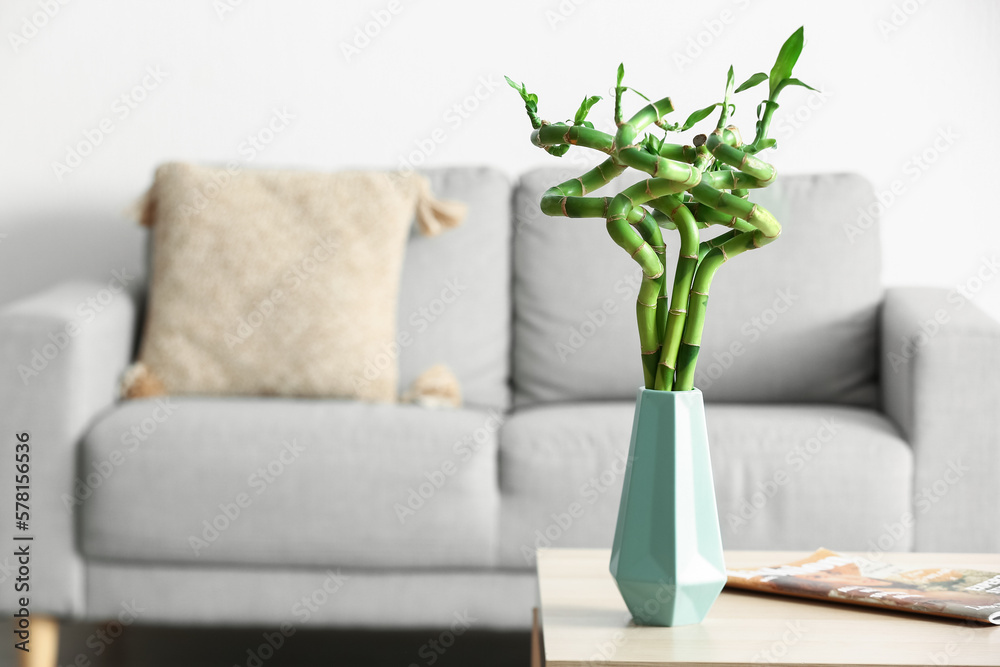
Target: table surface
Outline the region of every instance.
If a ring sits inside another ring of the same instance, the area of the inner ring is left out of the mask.
[[[610,551],[605,549],[541,549],[538,553],[538,572],[545,664],[549,667],[685,665],[744,665],[756,663],[799,665],[1000,665],[1000,627],[936,617],[726,589],[701,624],[673,628],[635,627],[608,570]],[[1000,554],[912,553],[885,553],[880,559],[887,563],[915,566],[947,566],[1000,572]],[[726,565],[733,569],[775,565],[806,557],[807,552],[726,551]]]

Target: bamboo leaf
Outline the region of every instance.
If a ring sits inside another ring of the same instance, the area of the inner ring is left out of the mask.
[[[757,72],[735,89],[734,93],[738,93],[751,88],[759,84],[768,79],[768,75],[763,72]]]
[[[647,150],[654,154],[659,154],[664,140],[651,134],[647,134],[644,138],[643,145]]]
[[[528,102],[528,96],[524,83],[518,84],[509,77],[505,75],[504,79],[505,78],[509,86],[518,92],[524,101]]]
[[[763,150],[777,146],[777,140],[773,138],[767,138],[762,141],[759,145],[758,150]]]
[[[727,77],[727,82],[725,94],[724,99],[727,103],[731,96],[734,92],[734,71],[732,66],[730,66]]]
[[[819,92],[817,89],[807,84],[796,78],[787,78],[783,83],[783,85],[801,86],[813,91]]]
[[[617,72],[617,82],[616,87],[621,87],[625,72],[623,63],[620,63]]]
[[[574,124],[579,125],[584,123],[587,116],[593,106],[602,99],[600,96],[592,96],[588,97],[585,97],[575,115]]]
[[[526,105],[533,108],[533,110],[537,110],[537,106],[538,98],[536,94],[532,94],[527,92],[525,84],[518,84],[505,75],[505,78],[509,86],[517,91]]]
[[[720,103],[716,103],[694,112],[689,116],[680,129],[682,131],[689,129],[702,120],[709,116],[710,114],[716,107],[720,106]]]
[[[650,98],[646,96],[634,88],[626,87],[625,90],[629,90],[638,95],[648,102],[651,102]]]
[[[785,42],[782,46],[769,76],[769,92],[772,97],[784,80],[790,77],[793,68],[802,50],[804,42],[804,27],[799,27]]]

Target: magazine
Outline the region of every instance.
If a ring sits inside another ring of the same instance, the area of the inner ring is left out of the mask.
[[[843,603],[860,604],[916,613],[937,615],[1000,625],[1000,573],[973,570],[944,568],[906,569],[902,567],[820,549],[808,557],[788,564],[744,570],[727,569],[729,587]]]

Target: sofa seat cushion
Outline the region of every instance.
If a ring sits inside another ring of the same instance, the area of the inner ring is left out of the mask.
[[[102,417],[85,436],[73,502],[81,501],[81,548],[88,558],[138,561],[241,565],[350,566],[385,568],[491,566],[495,560],[498,513],[496,456],[499,413],[468,410],[429,410],[407,405],[380,405],[328,400],[185,398],[126,401]]]
[[[890,423],[875,411],[842,406],[760,406],[707,404],[706,414],[724,548],[731,549],[781,549],[908,550],[912,545],[911,496],[912,452]],[[630,437],[634,404],[628,401],[542,406],[515,412],[503,427],[500,440],[501,512],[500,562],[504,567],[532,567],[536,547],[611,547]]]

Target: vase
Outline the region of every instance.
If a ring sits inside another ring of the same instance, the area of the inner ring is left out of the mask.
[[[610,564],[611,573],[635,622],[640,625],[673,626],[698,623],[702,621],[724,586],[726,578],[702,395],[701,391],[659,391],[640,388],[637,396],[631,439]]]

